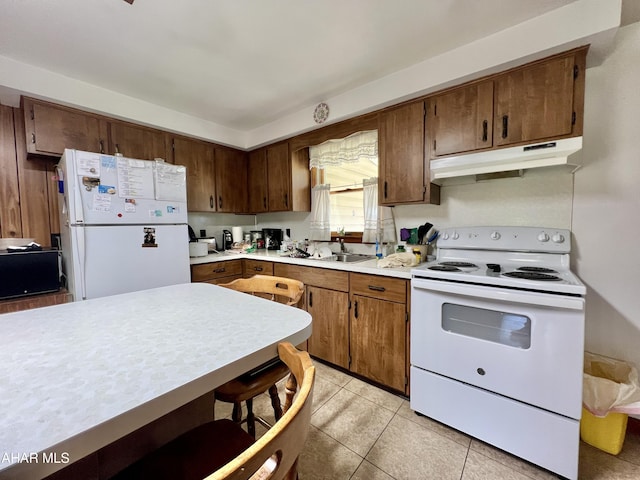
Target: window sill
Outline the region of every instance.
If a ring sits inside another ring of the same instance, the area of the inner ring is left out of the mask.
[[[362,243],[362,238],[363,232],[347,232],[341,235],[336,232],[331,232],[331,242],[337,242],[341,240],[345,243]]]

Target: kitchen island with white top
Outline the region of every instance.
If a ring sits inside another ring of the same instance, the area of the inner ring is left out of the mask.
[[[0,479],[42,478],[87,456],[207,393],[223,383],[275,357],[279,341],[300,344],[311,335],[311,317],[305,311],[205,283],[195,283],[171,286],[8,314],[0,315],[0,363],[3,367],[0,384]]]

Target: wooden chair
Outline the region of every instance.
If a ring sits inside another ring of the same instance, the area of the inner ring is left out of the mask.
[[[312,410],[312,398],[315,375],[315,369],[307,352],[299,351],[289,342],[278,344],[279,357],[292,371],[287,383],[287,398],[284,415],[272,428],[256,441],[237,424],[227,419],[209,422],[193,429],[148,455],[116,475],[112,480],[154,479],[189,480],[246,480],[278,480],[282,479],[293,480],[297,478],[297,462],[307,437]],[[293,398],[298,386],[300,387],[297,397]]]
[[[221,284],[221,286],[242,292],[251,294],[293,306],[298,304],[304,292],[304,284],[297,280],[283,277],[263,275],[255,275],[249,278],[238,279],[226,284]]]
[[[253,409],[253,398],[265,392],[269,392],[275,420],[279,420],[283,413],[276,384],[287,376],[289,370],[285,364],[276,358],[266,364],[224,384],[215,390],[215,400],[233,404],[232,420],[238,424],[247,423],[247,430],[251,436],[255,438],[255,421],[268,428],[272,427],[266,420],[254,414]],[[238,279],[220,286],[265,298],[292,306],[297,305],[300,301],[304,292],[304,284],[297,280],[282,277],[261,275],[256,275],[246,279]],[[246,419],[242,419],[242,402],[246,402],[247,414]]]

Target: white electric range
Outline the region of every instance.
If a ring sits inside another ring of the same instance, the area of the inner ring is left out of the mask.
[[[584,335],[584,304],[585,286],[570,269],[571,231],[537,227],[464,227],[441,230],[436,260],[412,269],[411,406],[415,410],[568,478],[577,478],[579,431],[582,403],[582,382]]]

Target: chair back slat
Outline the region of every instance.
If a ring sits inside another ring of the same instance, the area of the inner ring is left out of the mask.
[[[234,290],[258,296],[290,305],[297,305],[300,301],[304,292],[304,284],[297,280],[283,277],[263,275],[256,275],[246,279],[238,279],[228,283],[219,285]]]

